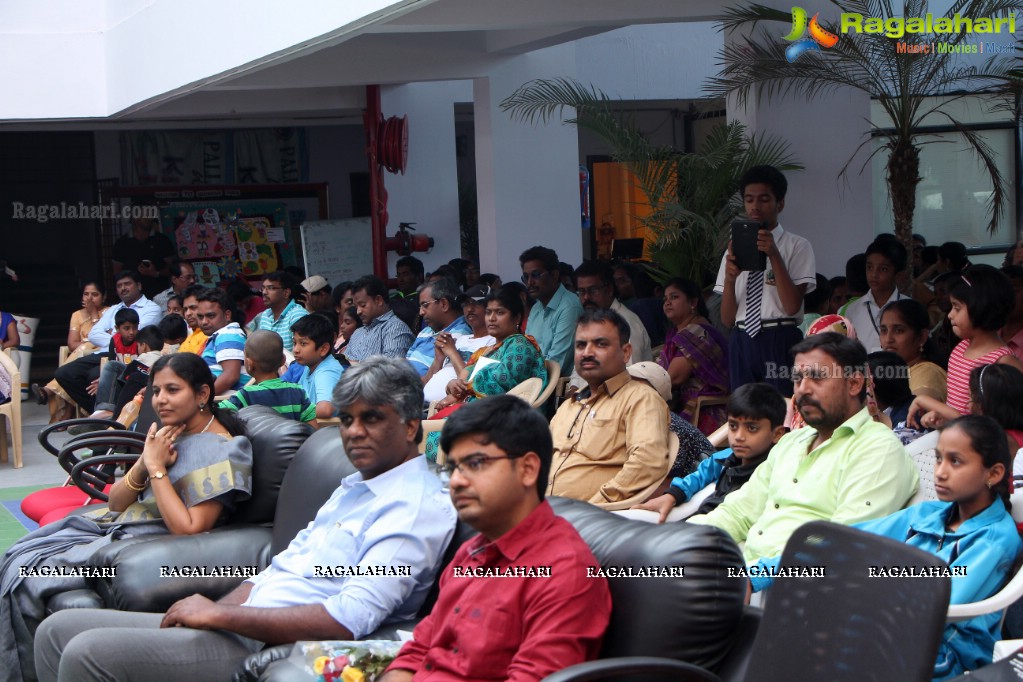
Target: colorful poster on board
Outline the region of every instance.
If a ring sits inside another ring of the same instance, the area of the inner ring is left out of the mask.
[[[221,279],[220,270],[216,262],[210,261],[196,261],[192,263],[196,276],[196,283],[205,286],[213,287],[218,285]]]
[[[236,232],[238,243],[238,253],[243,275],[248,278],[270,273],[279,269],[276,249],[269,239],[267,233],[270,228],[270,222],[262,216],[253,218],[238,218]]]

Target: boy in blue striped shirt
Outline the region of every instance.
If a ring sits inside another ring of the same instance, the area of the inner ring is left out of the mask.
[[[286,418],[309,423],[315,427],[316,411],[301,385],[281,380],[278,376],[278,370],[284,363],[283,343],[279,334],[270,331],[261,330],[250,333],[245,345],[245,371],[254,378],[255,383],[241,388],[238,392],[219,403],[219,408],[236,410],[252,405],[266,405]]]

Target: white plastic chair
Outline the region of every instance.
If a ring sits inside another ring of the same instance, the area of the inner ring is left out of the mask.
[[[919,476],[919,485],[917,491],[907,504],[909,506],[925,501],[938,500],[934,485],[935,453],[939,432],[935,431],[919,437],[905,448],[916,466]]]
[[[0,352],[0,363],[11,378],[12,393],[10,401],[0,406],[0,462],[4,463],[8,462],[8,444],[6,432],[8,422],[10,422],[13,444],[14,468],[23,468],[22,451],[21,374],[19,369],[7,352]]]

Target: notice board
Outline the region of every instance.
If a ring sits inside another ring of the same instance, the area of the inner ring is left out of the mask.
[[[353,281],[359,277],[373,273],[372,231],[370,217],[305,222],[300,227],[304,268],[307,276],[322,275],[333,286],[344,281]]]

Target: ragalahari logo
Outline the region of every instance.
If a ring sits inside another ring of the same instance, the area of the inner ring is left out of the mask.
[[[807,13],[802,7],[794,6],[791,11],[792,17],[792,28],[790,33],[783,38],[794,43],[787,47],[785,52],[788,62],[792,63],[807,51],[815,51],[820,52],[821,47],[830,48],[837,44],[839,36],[823,28],[818,22],[819,14],[815,14],[808,23],[807,18]],[[809,35],[804,37],[808,30]]]

